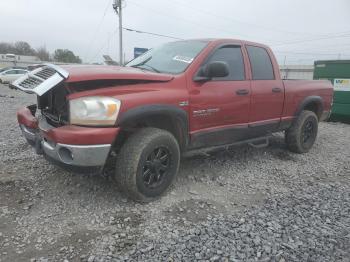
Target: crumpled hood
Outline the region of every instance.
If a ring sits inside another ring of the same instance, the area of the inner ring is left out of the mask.
[[[108,66],[88,65],[73,65],[59,66],[51,64],[46,64],[42,67],[38,68],[19,78],[11,84],[13,87],[28,93],[34,93],[40,96],[44,94],[56,86],[64,81],[68,83],[73,83],[90,81],[101,80],[120,80],[165,82],[172,80],[174,78],[172,75],[155,73],[135,68],[127,67]]]
[[[174,78],[172,75],[166,74],[154,73],[152,72],[130,67],[111,66],[89,65],[66,65],[61,67],[69,73],[69,77],[65,81],[69,83],[72,82],[76,82],[96,80],[119,80],[117,79],[126,80],[136,80],[157,81],[164,82],[172,80]]]

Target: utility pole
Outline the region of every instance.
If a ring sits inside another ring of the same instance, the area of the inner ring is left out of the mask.
[[[119,62],[120,66],[123,66],[123,46],[122,29],[122,0],[114,0],[113,7],[113,8],[119,17]]]

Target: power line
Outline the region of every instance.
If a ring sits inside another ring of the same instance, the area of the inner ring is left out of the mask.
[[[166,14],[158,10],[153,9],[148,6],[144,5],[142,5],[138,2],[132,1],[134,0],[129,0],[128,2],[140,7],[145,8],[153,12],[167,17],[167,18],[172,17],[176,19],[181,19],[181,21],[185,22],[190,23],[197,26],[214,29],[215,31],[220,32],[225,32],[231,35],[232,35],[232,32],[230,32],[222,28],[205,25],[194,22],[190,20],[185,19],[182,17],[180,18],[172,15]],[[329,35],[323,35],[317,38],[305,39],[305,38],[283,42],[282,43],[270,44],[273,46],[287,45],[306,42],[319,40],[335,38],[342,37],[347,37],[348,35],[337,36]],[[276,41],[273,40],[265,39],[260,38],[260,42],[261,40],[272,43]],[[246,37],[250,38],[251,36],[235,33],[235,35],[240,36]],[[256,26],[261,27],[258,25],[250,24],[251,23],[247,23],[245,24],[249,24],[252,26]],[[339,32],[341,33],[336,33],[339,34],[344,34],[349,32]],[[212,14],[211,15],[218,17],[223,17]],[[211,12],[209,12],[201,10],[202,12],[209,13]],[[294,34],[298,32],[289,32]],[[241,21],[235,20],[239,23]],[[274,29],[270,29],[268,30],[272,30]],[[197,10],[199,9],[194,9]]]
[[[302,52],[298,52],[282,51],[274,51],[274,53],[281,54],[285,54],[300,55],[304,55],[319,56],[319,55],[322,56],[328,56],[339,55],[339,51],[338,53],[316,53]],[[341,54],[345,55],[349,55],[347,54],[341,53]]]
[[[320,40],[325,40],[337,38],[343,38],[350,37],[350,33],[349,32],[345,32],[339,35],[331,35],[324,37],[316,38],[306,39],[302,39],[283,42],[282,43],[272,44],[272,46],[278,46],[294,44],[300,43],[309,42]]]
[[[317,48],[318,52],[326,53],[331,52],[337,52],[335,53],[344,52],[350,52],[349,46],[350,48],[350,43],[338,43],[338,46],[337,43],[333,43],[332,45],[324,45],[324,43],[320,42],[319,41]],[[315,47],[311,47],[306,49],[300,50],[295,50],[295,52],[313,52],[315,49]],[[340,50],[342,51],[339,51]]]
[[[103,22],[108,10],[111,5],[112,0],[109,0],[106,7],[105,6],[104,12],[97,27],[96,26],[96,30],[95,30],[93,35],[92,36],[91,40],[90,40],[85,53],[86,54],[85,57],[87,57],[89,53],[90,49],[96,38],[96,36]]]
[[[123,29],[127,31],[139,33],[152,35],[155,36],[163,37],[168,38],[180,40],[184,40],[184,39],[168,35],[161,34],[149,32],[139,30],[123,27]]]
[[[172,15],[168,13],[162,13],[164,12],[148,7],[150,6],[143,5],[138,2],[137,2],[130,0],[128,2],[134,5],[141,7],[142,9],[146,9],[160,15],[164,16],[168,18],[170,17],[174,19],[176,19],[177,22],[181,21],[182,22],[186,22],[186,23],[194,25],[200,28],[205,28],[215,30],[215,32],[224,32],[227,34],[231,35],[235,35],[243,37],[251,38],[251,36],[239,33],[235,33],[228,31],[221,27],[215,27],[208,25],[204,25],[201,23],[197,23],[193,21],[187,19],[183,17],[179,17]],[[261,39],[264,41],[272,41],[274,40],[268,39]]]
[[[173,0],[169,3],[174,2],[180,3],[198,12],[205,14],[222,19],[229,20],[236,23],[244,24],[250,26],[260,28],[269,31],[273,31],[282,33],[293,34],[313,35],[316,36],[325,36],[323,35],[318,35],[310,33],[296,32],[295,32],[273,28],[267,26],[255,24],[247,22],[242,21],[225,16],[214,14],[216,13],[209,12],[206,10],[195,8],[182,1],[177,0]]]
[[[133,29],[125,27],[123,27],[123,30],[130,31],[128,32],[133,32],[137,33],[146,34],[154,36],[169,38],[179,40],[184,40],[184,39],[168,35],[161,34],[150,32],[148,32],[140,30]],[[111,39],[117,32],[117,30],[116,30],[108,37],[107,41],[105,41],[101,48],[98,50],[92,58],[93,59],[89,59],[90,62],[94,60],[108,44]]]
[[[282,51],[275,51],[275,53],[284,54],[303,55],[311,55],[318,56],[316,55],[328,56],[339,55],[339,51],[338,53],[318,53],[300,52]],[[163,37],[180,40],[184,40],[184,39],[168,35],[161,34],[149,32],[143,31],[140,30],[123,27],[123,29],[129,31],[138,33],[142,33],[151,35]],[[343,55],[347,55],[349,54],[340,53]]]
[[[114,37],[117,32],[117,30],[116,30],[111,34],[109,36],[102,46],[99,50],[100,51],[96,52],[92,59],[89,59],[89,62],[93,61],[100,53],[103,49],[104,48],[108,45],[112,37]]]

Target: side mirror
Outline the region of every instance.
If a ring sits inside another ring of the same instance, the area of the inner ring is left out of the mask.
[[[202,68],[200,70],[194,80],[195,81],[204,81],[209,80],[213,78],[221,77],[225,77],[229,75],[229,68],[227,63],[222,61],[212,61]]]

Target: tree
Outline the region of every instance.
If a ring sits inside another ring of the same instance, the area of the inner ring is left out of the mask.
[[[48,51],[45,46],[40,47],[35,50],[28,43],[24,41],[17,41],[19,42],[12,43],[0,42],[0,54],[10,54],[31,56],[36,56],[42,61],[51,61],[52,57]],[[53,55],[53,59],[58,62],[69,63],[82,63],[82,60],[71,51],[67,49],[56,49]]]
[[[13,44],[8,43],[4,42],[1,42],[0,45],[0,53],[2,54],[15,53],[15,50]]]
[[[19,41],[14,44],[15,51],[17,55],[35,55],[35,51],[27,42],[21,41]]]
[[[36,49],[36,56],[42,61],[50,61],[50,55],[45,46],[41,47],[40,47]]]
[[[36,53],[34,49],[26,42],[22,41],[19,41],[13,44],[13,43],[0,42],[0,53],[5,54],[9,53],[17,55],[35,55]]]
[[[67,49],[56,49],[54,53],[54,60],[58,62],[69,63],[82,63],[82,60],[71,51]]]

